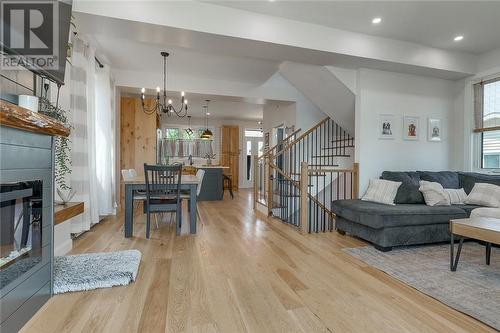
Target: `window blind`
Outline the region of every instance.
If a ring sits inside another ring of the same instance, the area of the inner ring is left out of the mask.
[[[480,82],[473,85],[474,97],[474,113],[475,127],[474,132],[479,132],[496,131],[500,130],[500,78]]]

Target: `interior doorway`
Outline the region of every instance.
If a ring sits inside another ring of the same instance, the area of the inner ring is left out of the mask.
[[[253,185],[253,169],[254,165],[253,155],[261,156],[263,153],[264,144],[263,139],[263,132],[259,129],[246,129],[245,131],[244,144],[245,154],[243,154],[244,162],[243,160],[244,171],[244,175],[243,180],[241,184],[243,188],[251,188]]]

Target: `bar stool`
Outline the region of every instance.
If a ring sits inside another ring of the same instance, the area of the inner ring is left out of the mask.
[[[232,180],[232,174],[223,174],[223,184],[224,190],[227,189],[228,189],[233,200],[234,198]]]

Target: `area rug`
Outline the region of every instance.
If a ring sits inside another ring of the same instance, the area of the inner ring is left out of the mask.
[[[449,266],[449,245],[427,246],[397,248],[385,253],[379,251],[370,246],[366,247],[342,249],[343,251],[380,270],[414,288],[457,310],[477,319],[500,331],[500,249],[492,248],[490,267],[485,264],[485,247],[475,242],[466,242],[463,246],[459,264],[456,272],[451,272]]]
[[[93,253],[56,257],[54,264],[54,294],[77,291],[83,291],[129,284],[130,282],[135,281],[141,259],[141,253],[137,250],[122,251],[102,253]]]

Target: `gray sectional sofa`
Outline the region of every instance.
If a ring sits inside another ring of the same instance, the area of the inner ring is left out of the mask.
[[[490,183],[500,186],[500,175],[489,175],[474,173],[444,171],[438,172],[419,171],[411,172],[395,172],[385,171],[380,178],[383,179],[402,182],[396,196],[394,206],[358,200],[338,200],[332,202],[332,210],[336,215],[336,230],[342,234],[347,233],[373,243],[376,248],[382,251],[390,251],[394,246],[424,244],[448,241],[450,236],[449,231],[449,219],[468,218],[472,210],[480,206],[470,205],[434,206],[427,206],[421,193],[418,189],[420,180],[438,182],[445,188],[463,188],[467,194],[471,191],[475,183]]]

